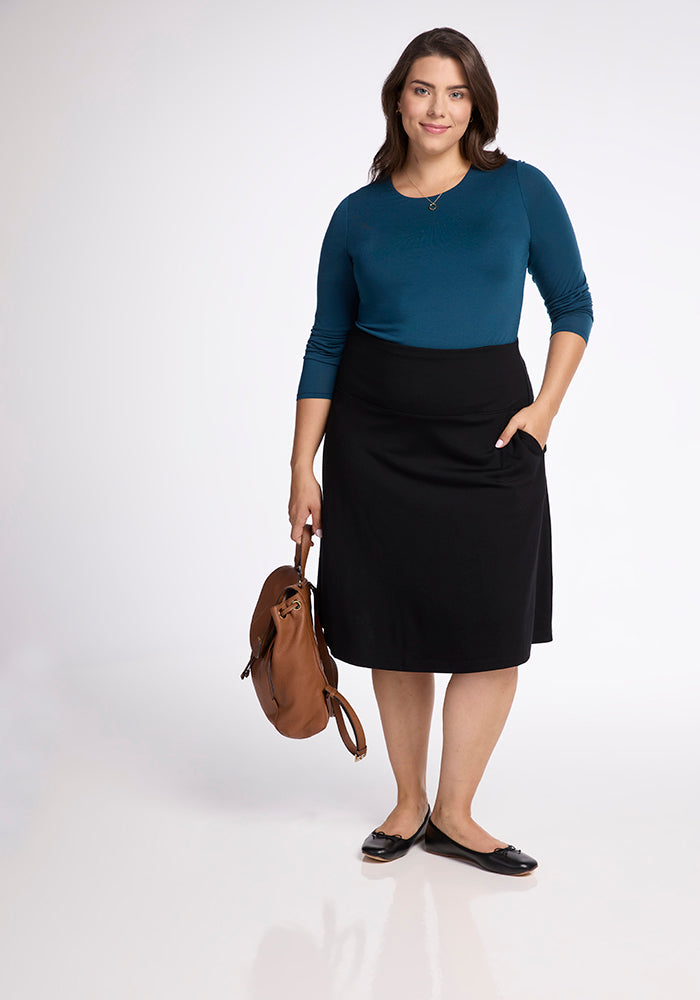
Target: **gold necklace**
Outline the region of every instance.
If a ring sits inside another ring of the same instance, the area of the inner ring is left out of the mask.
[[[423,194],[423,193],[417,185],[408,174],[406,170],[406,175],[409,180],[418,191],[421,196],[425,198],[429,203],[429,210],[435,211],[437,207],[437,202],[444,192],[444,191],[439,194],[434,200]],[[466,171],[462,178],[466,175]]]

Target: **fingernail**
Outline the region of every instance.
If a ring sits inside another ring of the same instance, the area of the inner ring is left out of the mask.
[[[316,530],[315,534],[319,537],[323,536],[322,535],[322,528],[321,530],[320,528]]]
[[[499,438],[497,442],[496,443],[495,447],[499,448],[504,446],[504,444],[503,440]]]

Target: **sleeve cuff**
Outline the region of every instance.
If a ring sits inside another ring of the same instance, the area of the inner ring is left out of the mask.
[[[550,338],[555,332],[568,331],[576,333],[582,337],[584,341],[588,342],[593,322],[592,317],[587,313],[571,313],[563,316],[552,323]]]
[[[338,364],[331,364],[307,357],[304,361],[298,387],[296,399],[307,398],[332,398],[335,381],[337,373]]]

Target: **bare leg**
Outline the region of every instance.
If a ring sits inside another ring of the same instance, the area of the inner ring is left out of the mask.
[[[517,667],[489,671],[453,675],[446,689],[443,711],[443,747],[439,785],[432,816],[436,826],[451,838],[472,850],[488,852],[508,844],[491,835],[471,818],[472,801],[487,764],[504,726],[513,701],[517,684]]]
[[[418,673],[377,669],[373,669],[372,678],[390,762],[397,784],[397,806],[377,828],[388,834],[396,834],[406,837],[412,836],[421,824],[427,810],[426,777],[428,745],[434,700],[434,675],[430,673]]]

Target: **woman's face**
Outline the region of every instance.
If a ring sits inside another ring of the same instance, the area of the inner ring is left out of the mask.
[[[426,56],[414,61],[408,74],[398,102],[403,126],[414,149],[429,155],[441,155],[458,143],[466,131],[472,111],[472,103],[464,71],[460,63],[452,57]]]

